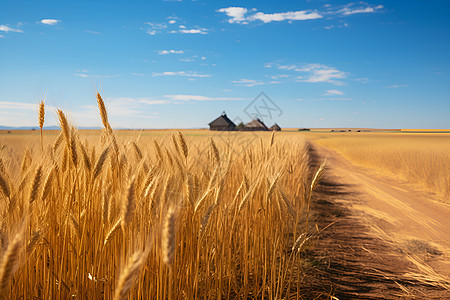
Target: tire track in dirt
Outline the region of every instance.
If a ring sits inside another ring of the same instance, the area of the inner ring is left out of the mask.
[[[328,167],[320,184],[313,195],[311,206],[314,220],[319,229],[334,223],[320,234],[315,244],[311,247],[306,256],[309,260],[309,264],[315,266],[310,272],[314,281],[311,285],[323,294],[318,294],[319,298],[330,294],[340,299],[450,299],[449,263],[450,235],[450,207],[424,198],[423,194],[412,190],[411,187],[371,175],[355,167],[336,153],[314,144],[311,148],[312,163],[317,167],[326,157]]]

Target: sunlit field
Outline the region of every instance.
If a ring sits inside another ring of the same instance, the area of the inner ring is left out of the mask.
[[[310,196],[324,169],[311,170],[305,139],[300,134],[244,133],[211,133],[205,130],[167,131],[115,131],[110,127],[103,101],[99,97],[99,108],[104,129],[96,131],[79,131],[68,122],[64,112],[57,111],[62,131],[43,131],[42,140],[39,131],[0,133],[0,174],[1,250],[2,262],[0,272],[1,293],[7,298],[42,299],[128,299],[254,298],[286,299],[300,297],[303,283],[302,262],[309,238],[308,215]]]
[[[432,191],[447,202],[450,201],[450,134],[446,133],[354,133],[311,133],[306,135],[319,144],[336,150],[342,154],[351,161],[358,165],[374,169],[381,173],[396,177]]]

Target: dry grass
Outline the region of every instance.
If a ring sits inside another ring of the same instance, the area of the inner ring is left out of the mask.
[[[207,133],[199,131],[172,132],[168,131],[116,133],[109,125],[105,104],[99,94],[97,99],[104,131],[79,132],[71,126],[64,112],[57,110],[62,132],[44,131],[42,152],[40,145],[40,134],[28,133],[28,139],[5,134],[0,137],[0,191],[1,235],[6,238],[0,249],[3,258],[0,273],[2,293],[7,298],[30,298],[45,299],[60,298],[99,299],[236,298],[298,298],[303,276],[300,268],[304,253],[301,249],[309,235],[305,233],[305,218],[311,183],[307,145],[303,138],[262,132],[252,141],[252,133]]]
[[[336,150],[352,161],[361,166],[372,168],[383,173],[399,177],[404,180],[412,182],[431,190],[448,202],[450,202],[450,135],[445,133],[434,134],[430,133],[420,133],[416,134],[408,133],[391,133],[387,134],[367,133],[352,133],[346,134],[332,133],[330,134],[322,134],[310,135],[320,144]]]

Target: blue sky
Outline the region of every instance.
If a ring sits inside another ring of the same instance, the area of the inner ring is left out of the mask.
[[[260,92],[264,92],[282,111],[269,117],[263,116],[268,126],[275,122],[284,127],[366,127],[389,128],[450,128],[450,1],[377,1],[361,2],[316,0],[304,1],[171,1],[156,0],[152,1],[2,1],[0,5],[0,126],[35,126],[37,122],[37,103],[44,98],[49,109],[46,125],[56,125],[54,108],[63,108],[77,126],[100,126],[95,99],[96,90],[100,91],[105,98],[113,127],[140,128],[191,128],[204,127],[225,110],[230,118],[250,121],[244,110]]]

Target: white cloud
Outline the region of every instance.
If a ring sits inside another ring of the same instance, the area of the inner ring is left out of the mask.
[[[49,25],[55,25],[59,23],[60,22],[62,21],[55,19],[43,19],[40,21],[42,24]]]
[[[344,95],[344,92],[343,91],[332,89],[334,90],[327,90],[326,93],[325,93],[322,95],[328,96],[343,95]]]
[[[293,69],[296,71],[308,73],[307,75],[298,79],[298,81],[314,83],[324,82],[329,83],[336,85],[342,85],[343,83],[338,79],[343,79],[347,77],[347,73],[340,71],[333,67],[329,67],[325,65],[319,64],[307,64],[302,67]]]
[[[149,27],[146,31],[147,34],[152,35],[156,35],[156,34],[161,32],[162,30],[167,28],[167,25],[162,23],[145,22],[145,24],[149,26]]]
[[[102,33],[99,32],[90,30],[86,30],[85,32],[92,34],[98,35]]]
[[[339,13],[340,13],[345,16],[350,15],[364,13],[374,13],[384,8],[384,5],[370,6],[362,1],[361,4],[366,4],[367,6],[365,7],[351,8],[354,4],[352,3],[341,9],[336,12]]]
[[[401,84],[399,85],[391,85],[386,88],[398,88],[407,87],[407,84]]]
[[[347,73],[325,65],[316,63],[299,65],[293,64],[287,65],[283,65],[275,63],[266,63],[264,67],[275,67],[280,70],[298,72],[303,74],[295,78],[297,82],[304,82],[317,83],[321,82],[330,83],[336,85],[343,85],[343,82],[339,79],[343,79],[347,77]],[[278,75],[278,77],[289,77],[285,75]],[[274,79],[274,76],[271,77]]]
[[[315,12],[305,11],[290,11],[292,12],[278,13],[268,14],[260,12],[258,12],[252,16],[249,17],[249,20],[259,20],[265,22],[263,23],[268,23],[273,21],[298,20],[309,20],[322,18],[322,17],[319,13]]]
[[[230,7],[226,8],[222,8],[216,11],[224,13],[231,18],[227,21],[230,23],[234,23],[237,22],[237,23],[241,22],[246,21],[246,19],[245,15],[248,11],[247,8],[241,7]]]
[[[258,85],[264,85],[264,82],[250,79],[242,79],[238,80],[235,80],[231,82],[238,86],[245,86],[250,87]]]
[[[176,22],[176,20],[172,20],[174,19],[170,20],[169,19],[169,24],[175,24]]]
[[[200,78],[211,77],[211,75],[209,74],[200,74],[194,71],[177,71],[175,72],[169,71],[167,72],[157,73],[153,73],[152,76],[175,76],[192,77],[196,77]]]
[[[173,101],[238,101],[243,100],[242,98],[226,97],[211,97],[199,95],[164,95],[165,98],[168,98]]]
[[[207,34],[207,29],[203,28],[200,28],[196,29],[182,29],[178,31],[179,33],[186,34]]]
[[[249,10],[249,9],[242,7],[229,7],[227,8],[222,8],[216,11],[224,13],[229,17],[228,22],[231,23],[237,23],[246,24],[249,22],[258,20],[267,23],[275,21],[282,21],[309,20],[323,18],[318,12],[312,11],[303,10],[299,11],[291,11],[279,13],[269,13],[257,12],[256,9]]]
[[[160,55],[175,54],[182,54],[185,52],[182,50],[162,50],[158,51],[159,56]]]
[[[7,33],[10,32],[14,32],[23,33],[23,31],[19,29],[12,28],[6,25],[0,25],[0,31],[7,32]]]

